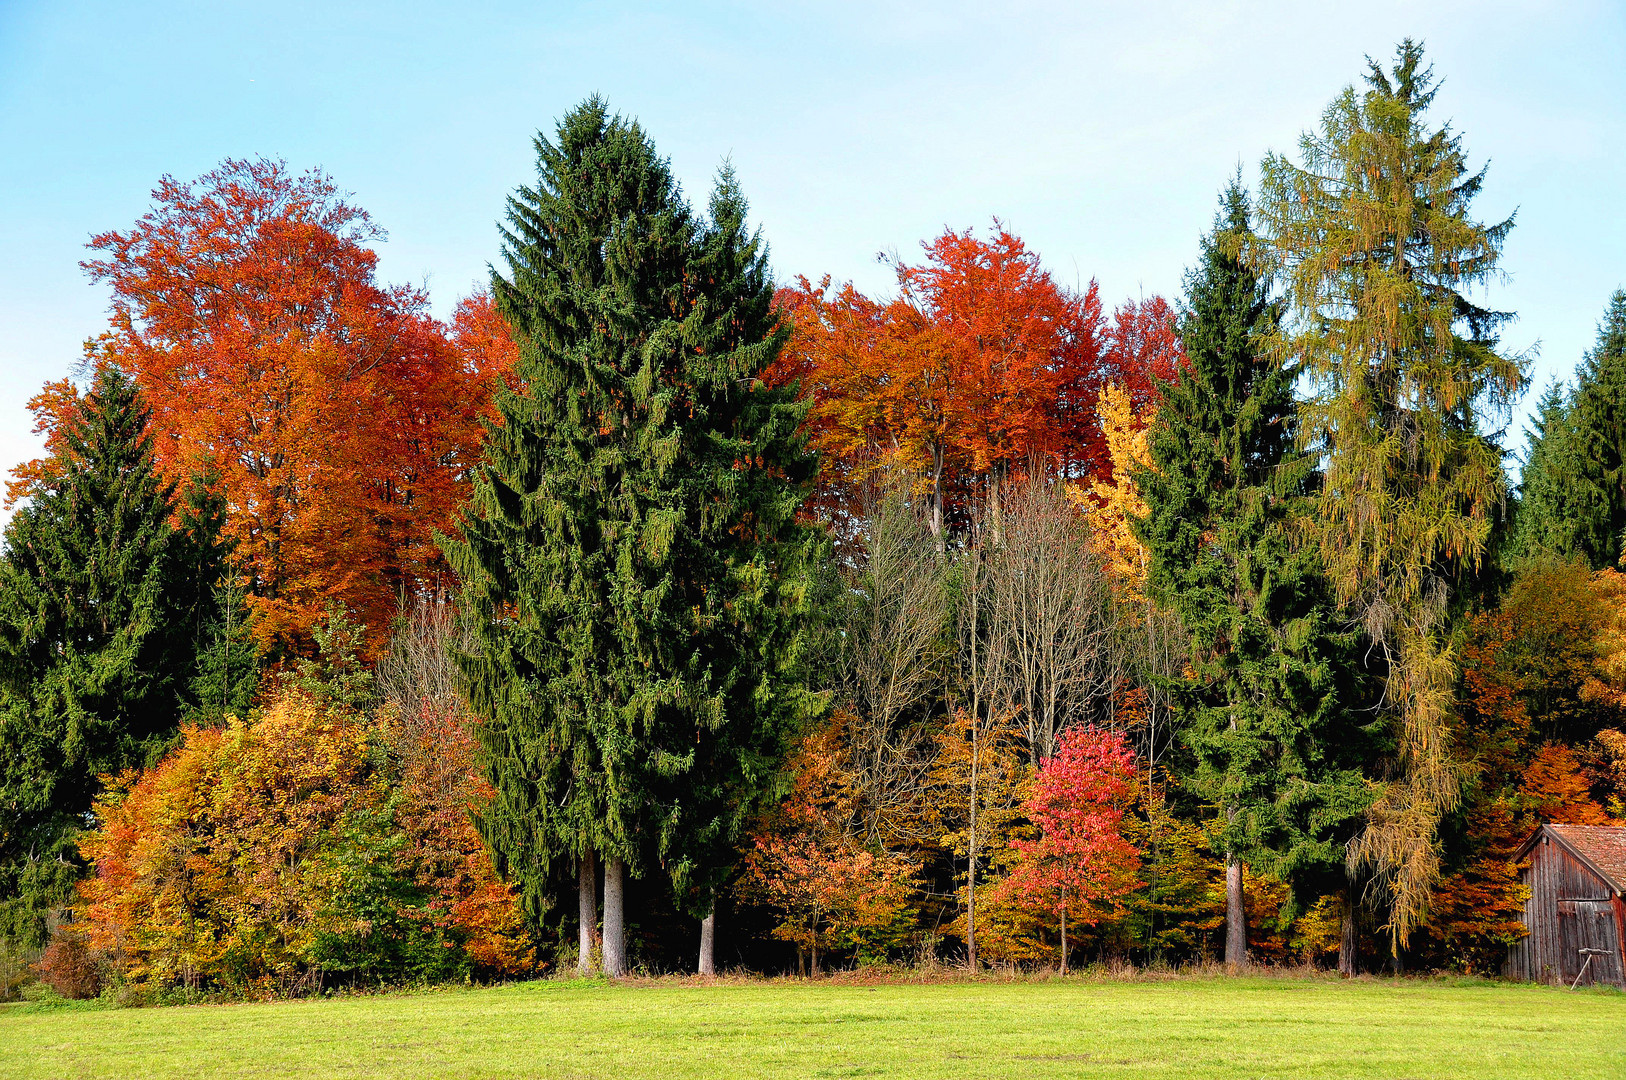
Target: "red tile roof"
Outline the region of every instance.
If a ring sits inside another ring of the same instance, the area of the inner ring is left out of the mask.
[[[1626,893],[1626,826],[1590,826],[1549,824],[1544,827],[1563,843],[1604,875],[1617,893]]]

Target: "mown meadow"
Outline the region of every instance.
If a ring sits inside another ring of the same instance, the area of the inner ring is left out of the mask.
[[[279,1075],[342,1077],[652,1077],[1022,1077],[1600,1077],[1626,1074],[1626,997],[1608,990],[1569,992],[1475,980],[1406,980],[1196,976],[1170,978],[867,984],[862,981],[542,981],[487,988],[242,1005],[118,1010],[24,1005],[0,1013],[0,1072],[17,1080],[51,1077],[204,1078]]]

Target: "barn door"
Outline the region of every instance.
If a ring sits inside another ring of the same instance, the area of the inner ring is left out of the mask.
[[[1594,955],[1581,985],[1606,984],[1620,985],[1622,981],[1621,960],[1612,903],[1607,900],[1559,900],[1557,904],[1558,912],[1561,980],[1566,985],[1573,984],[1587,960],[1581,949],[1600,949],[1604,955]]]

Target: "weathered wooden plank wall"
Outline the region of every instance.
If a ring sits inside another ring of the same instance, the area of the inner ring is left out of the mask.
[[[1594,956],[1582,983],[1604,983],[1626,986],[1626,958],[1622,957],[1621,941],[1626,938],[1626,902],[1615,896],[1609,885],[1557,843],[1543,835],[1529,853],[1529,868],[1523,877],[1531,892],[1525,904],[1524,921],[1531,934],[1511,947],[1506,972],[1510,977],[1563,985],[1572,983],[1585,965],[1582,948],[1603,950],[1603,956]]]

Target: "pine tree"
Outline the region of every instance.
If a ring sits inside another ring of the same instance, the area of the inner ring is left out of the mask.
[[[0,933],[22,941],[40,941],[49,909],[63,902],[80,868],[73,839],[100,788],[98,777],[148,762],[166,746],[194,665],[192,625],[206,605],[214,583],[193,578],[216,538],[194,535],[171,524],[175,492],[155,472],[148,413],[131,381],[115,369],[103,368],[89,393],[66,419],[56,456],[6,529],[4,558],[0,560],[0,897]]]
[[[1439,867],[1436,827],[1458,800],[1460,768],[1449,749],[1448,722],[1457,680],[1448,627],[1454,586],[1478,574],[1492,552],[1495,524],[1507,494],[1501,448],[1480,427],[1487,417],[1505,416],[1526,382],[1521,360],[1497,353],[1497,329],[1510,316],[1478,306],[1465,293],[1495,278],[1500,251],[1514,220],[1484,226],[1469,215],[1486,173],[1469,171],[1460,138],[1448,125],[1432,130],[1424,118],[1437,89],[1419,44],[1407,40],[1390,72],[1370,60],[1365,93],[1348,88],[1325,110],[1320,131],[1301,138],[1302,166],[1274,154],[1264,161],[1260,217],[1266,256],[1283,275],[1290,312],[1275,342],[1282,355],[1301,357],[1316,392],[1301,408],[1304,440],[1325,458],[1326,478],[1305,527],[1315,538],[1340,601],[1368,636],[1381,663],[1396,741],[1389,779],[1352,851],[1352,867],[1375,871],[1385,882],[1391,936],[1400,944],[1425,914]]]
[[[1528,556],[1543,552],[1584,558],[1595,570],[1618,564],[1626,534],[1626,290],[1616,290],[1598,330],[1597,343],[1578,366],[1576,387],[1566,399],[1557,385],[1549,387],[1538,407],[1535,427],[1529,432],[1529,451],[1521,483],[1519,550]]]
[[[1220,833],[1227,856],[1227,964],[1246,964],[1242,862],[1287,880],[1299,895],[1318,895],[1343,875],[1343,845],[1353,835],[1368,802],[1361,766],[1367,739],[1353,718],[1353,635],[1345,631],[1314,551],[1294,547],[1290,525],[1314,494],[1313,460],[1298,447],[1294,386],[1300,370],[1262,347],[1278,316],[1268,286],[1238,255],[1250,234],[1248,198],[1235,181],[1224,194],[1213,232],[1202,241],[1202,262],[1188,277],[1182,332],[1187,361],[1165,393],[1150,435],[1151,467],[1136,475],[1149,512],[1136,528],[1150,555],[1149,584],[1156,598],[1177,612],[1191,637],[1193,659],[1187,673],[1171,684],[1181,735],[1195,765],[1190,786],[1224,812]]]
[[[705,220],[694,216],[643,130],[592,98],[562,119],[555,141],[537,138],[539,182],[512,196],[504,235],[507,276],[493,275],[495,301],[519,343],[518,385],[502,393],[459,538],[445,544],[479,633],[479,648],[462,657],[496,796],[481,826],[503,873],[519,884],[534,916],[546,902],[553,867],[567,857],[577,861],[584,968],[592,947],[594,862],[604,865],[604,967],[611,975],[623,972],[622,875],[664,867],[682,904],[699,915],[708,911],[741,822],[773,783],[787,738],[821,703],[801,686],[800,659],[809,629],[812,571],[823,541],[795,520],[816,468],[797,431],[805,411],[790,389],[769,389],[758,378],[782,348],[761,239],[744,231],[744,198],[725,169]]]

